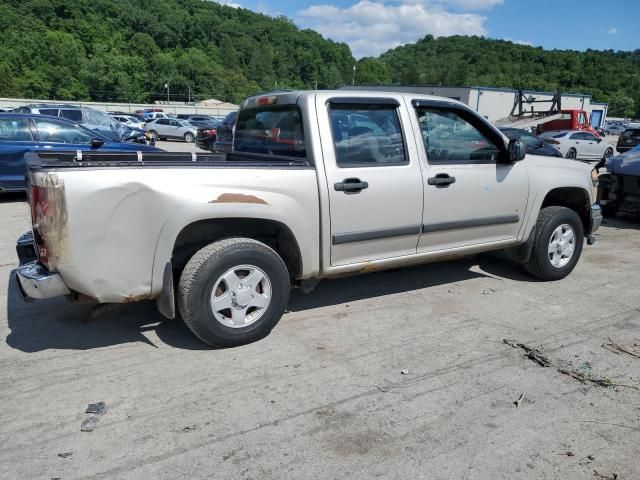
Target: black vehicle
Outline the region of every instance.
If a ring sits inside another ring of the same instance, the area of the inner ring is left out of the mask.
[[[500,131],[506,135],[510,139],[519,140],[525,143],[526,147],[526,152],[530,154],[557,157],[562,158],[562,154],[557,150],[540,139],[527,130],[514,128],[500,128]]]
[[[623,153],[628,151],[640,144],[640,127],[629,127],[621,133],[619,137],[617,142],[616,149],[619,153]]]
[[[209,127],[202,127],[198,129],[196,143],[199,148],[213,152],[220,153],[225,153],[231,151],[236,120],[238,113],[239,112],[235,111],[228,114],[216,127],[214,132]]]

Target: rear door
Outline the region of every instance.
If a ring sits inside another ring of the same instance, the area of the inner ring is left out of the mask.
[[[392,95],[388,98],[341,97],[322,94],[316,96],[316,103],[327,182],[331,223],[331,247],[330,262],[332,267],[416,254],[422,213],[422,182],[415,142],[412,136],[408,113],[400,95]]]
[[[576,132],[568,135],[568,150],[572,148],[576,151],[576,158],[580,158],[585,159],[589,158],[589,147],[588,143],[585,138],[584,132]]]

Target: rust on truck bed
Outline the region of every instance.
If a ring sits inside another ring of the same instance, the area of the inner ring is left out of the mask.
[[[256,196],[238,193],[224,193],[217,197],[217,199],[212,200],[208,203],[236,203],[259,204],[268,205],[268,203],[262,199]]]

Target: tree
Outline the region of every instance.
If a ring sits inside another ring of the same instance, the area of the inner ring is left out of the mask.
[[[636,112],[634,101],[632,98],[621,91],[619,91],[609,97],[609,104],[608,115],[615,117],[624,117],[626,118],[634,116]]]

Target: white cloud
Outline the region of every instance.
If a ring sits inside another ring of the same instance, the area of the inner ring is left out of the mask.
[[[529,41],[521,40],[516,40],[509,38],[504,38],[504,40],[512,42],[512,43],[527,46],[533,46],[533,43]]]
[[[616,27],[612,27],[607,30],[607,34],[612,35],[616,35],[618,32],[618,28]]]
[[[355,57],[375,56],[391,48],[414,41],[428,34],[435,36],[462,35],[486,35],[487,31],[485,27],[486,17],[473,13],[455,13],[445,10],[442,5],[443,1],[430,1],[394,3],[387,4],[368,0],[361,0],[349,7],[343,8],[328,4],[314,5],[298,12],[298,21],[306,26],[313,28],[331,39],[348,43]],[[449,0],[448,3],[483,5],[496,4],[502,0]]]
[[[497,5],[503,4],[503,0],[440,0],[439,4],[440,3],[444,5],[449,5],[460,8],[464,10],[484,10],[489,9]]]

